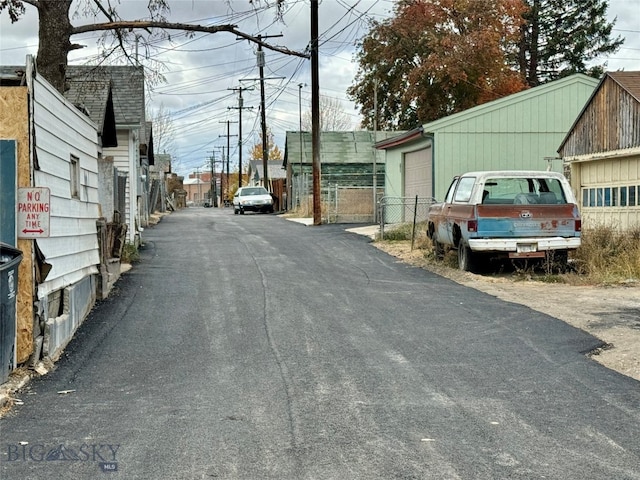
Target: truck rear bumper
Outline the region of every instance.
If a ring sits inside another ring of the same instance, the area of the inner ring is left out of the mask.
[[[575,250],[581,245],[581,237],[572,237],[568,238],[562,237],[531,237],[529,238],[487,239],[468,239],[469,247],[472,251],[483,252],[511,252],[521,254],[529,254],[537,252],[542,252],[550,250]]]

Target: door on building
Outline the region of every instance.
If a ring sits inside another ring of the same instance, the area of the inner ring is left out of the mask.
[[[14,140],[0,140],[0,242],[13,246],[17,246],[16,229],[17,182],[17,142]]]
[[[403,196],[409,198],[414,198],[417,196],[421,199],[431,198],[433,196],[432,153],[432,146],[427,148],[404,154],[404,165]],[[404,222],[410,220],[413,215],[413,205],[406,207]]]

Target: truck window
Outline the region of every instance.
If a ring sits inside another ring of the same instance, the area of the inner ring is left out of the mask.
[[[454,197],[454,202],[467,202],[470,200],[472,191],[476,181],[476,177],[463,177],[459,180]]]
[[[484,188],[488,193],[483,203],[497,203],[508,204],[512,203],[521,204],[553,204],[566,203],[566,198],[563,190],[562,185],[558,179],[548,178],[499,177],[488,179],[485,183]]]
[[[451,203],[453,199],[453,195],[459,179],[459,177],[455,177],[449,187],[446,194],[445,199],[445,203]]]

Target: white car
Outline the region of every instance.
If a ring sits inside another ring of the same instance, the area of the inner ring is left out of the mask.
[[[233,198],[234,214],[243,214],[247,211],[269,213],[273,213],[273,198],[269,192],[262,186],[255,186],[251,187],[242,187],[237,190]]]

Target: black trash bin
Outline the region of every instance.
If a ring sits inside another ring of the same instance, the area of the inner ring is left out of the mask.
[[[16,328],[16,301],[18,286],[18,268],[22,258],[22,252],[4,243],[0,243],[0,384],[6,381],[14,366],[14,359]]]

